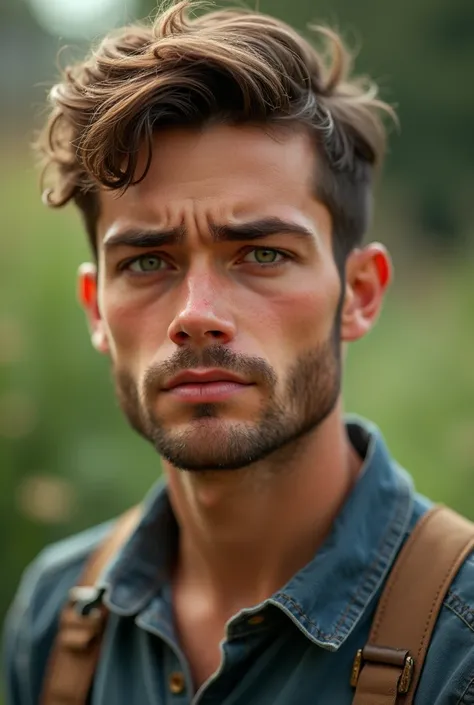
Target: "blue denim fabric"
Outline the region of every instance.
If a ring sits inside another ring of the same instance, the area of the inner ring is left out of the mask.
[[[334,525],[331,534],[311,562],[299,571],[281,590],[262,603],[237,613],[227,624],[220,669],[195,693],[188,668],[174,631],[167,569],[176,549],[178,531],[163,482],[154,488],[145,502],[146,509],[141,523],[101,577],[99,586],[105,588],[105,601],[111,613],[106,629],[102,655],[93,686],[91,705],[350,705],[353,695],[349,682],[354,654],[365,645],[379,595],[398,551],[418,519],[431,503],[415,493],[410,476],[390,457],[378,428],[363,422],[370,439],[363,471]],[[6,623],[4,651],[6,663],[7,705],[32,705],[38,702],[46,660],[54,638],[60,610],[91,552],[112,527],[111,522],[47,548],[27,570]],[[474,560],[471,556],[461,568],[442,607],[415,700],[415,705],[474,705]],[[180,675],[183,681],[182,693],[175,685]],[[251,620],[256,613],[264,619]]]

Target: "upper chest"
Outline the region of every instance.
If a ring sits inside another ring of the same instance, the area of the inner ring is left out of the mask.
[[[193,683],[190,663],[164,615],[151,606],[135,619],[111,615],[107,626],[90,705],[126,705],[137,702],[143,705],[268,705],[351,705],[354,694],[350,686],[350,676],[355,652],[367,642],[373,614],[366,613],[337,651],[329,651],[311,641],[293,621],[283,615],[274,622],[265,614],[266,621],[257,623],[249,617],[230,625],[222,642],[219,665],[199,689]],[[442,609],[424,668],[415,701],[416,705],[444,705],[448,699],[437,700],[441,691],[455,703],[472,702],[465,695],[473,699],[472,658],[465,658],[474,652],[473,632],[459,617],[453,602]],[[199,649],[207,653],[208,629],[197,624],[190,636],[192,648],[199,657]],[[207,667],[212,668],[216,662],[207,662]]]
[[[204,615],[194,614],[193,610],[188,610],[175,615],[175,628],[177,641],[180,649],[188,665],[192,680],[194,689],[198,690],[207,680],[220,670],[224,656],[222,648],[226,640],[226,621],[210,617],[206,619]]]
[[[108,624],[102,659],[96,676],[91,705],[102,705],[138,702],[143,705],[261,705],[268,703],[274,705],[314,705],[316,692],[318,705],[350,705],[353,695],[349,682],[355,645],[350,644],[336,654],[321,648],[308,640],[294,624],[279,623],[275,625],[248,618],[223,634],[210,625],[196,624],[178,644],[160,621],[142,616],[138,625],[131,619],[127,620],[113,617]]]

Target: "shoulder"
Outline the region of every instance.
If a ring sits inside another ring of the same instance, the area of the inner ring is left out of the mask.
[[[440,693],[431,702],[441,705],[448,703],[455,705],[474,705],[474,553],[470,553],[453,582],[445,598],[435,629],[430,647],[430,661],[432,674],[436,668],[450,675],[446,683],[440,685]]]
[[[416,705],[474,705],[474,552],[472,552],[464,562],[452,583],[445,598],[436,623],[415,700]]]
[[[27,611],[33,623],[39,619],[44,623],[47,614],[59,612],[67,597],[69,590],[78,579],[89,557],[95,550],[110,531],[115,522],[107,522],[46,547],[28,567],[23,576],[16,596],[10,614],[19,615]]]
[[[49,546],[43,550],[24,572],[21,582],[6,620],[4,630],[4,652],[6,684],[10,702],[15,705],[28,705],[36,703],[47,659],[53,643],[61,610],[67,599],[69,591],[77,581],[89,557],[114,526],[112,521],[95,527]]]

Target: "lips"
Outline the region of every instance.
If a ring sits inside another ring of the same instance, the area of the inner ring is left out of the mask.
[[[186,370],[173,377],[163,388],[168,391],[184,385],[204,385],[217,382],[228,382],[244,386],[251,384],[234,374],[221,370]]]
[[[198,370],[186,370],[169,380],[164,389],[165,394],[175,401],[181,404],[210,404],[228,402],[254,385],[233,374],[222,370]]]

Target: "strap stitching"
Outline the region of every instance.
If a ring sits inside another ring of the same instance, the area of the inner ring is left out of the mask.
[[[393,532],[393,526],[401,523],[400,518],[406,505],[401,501],[398,502],[398,511],[386,532],[382,541],[383,548],[376,556],[366,572],[367,576],[365,582],[361,583],[358,588],[335,627],[333,633],[329,637],[335,637],[346,622],[350,610],[364,590],[366,590],[374,573],[378,572],[379,566],[393,546],[393,543],[389,542],[388,534]],[[393,564],[389,567],[389,571]]]
[[[372,628],[370,636],[370,641],[377,641],[378,635],[382,621],[385,616],[386,610],[393,590],[399,578],[399,575],[410,555],[416,543],[413,537],[417,534],[428,521],[440,511],[440,507],[437,508],[425,514],[420,521],[408,540],[412,543],[405,547],[405,552],[401,560],[396,561],[395,568],[390,577],[389,582],[382,597],[382,602],[379,608],[379,614]]]
[[[281,596],[288,600],[301,617],[303,617],[311,626],[317,635],[326,639],[332,639],[336,638],[340,641],[343,637],[339,635],[341,629],[346,623],[350,610],[359,599],[362,593],[367,590],[367,587],[373,579],[373,574],[379,572],[379,566],[383,561],[395,543],[389,540],[388,535],[394,532],[393,526],[401,523],[400,517],[403,513],[405,505],[401,500],[398,504],[398,510],[390,524],[381,541],[383,547],[376,555],[371,563],[364,573],[368,576],[360,584],[339,619],[332,632],[329,633],[324,631],[313,622],[294,599],[284,592],[280,592]]]
[[[445,574],[442,580],[439,585],[437,592],[432,604],[429,615],[426,622],[425,629],[418,652],[417,659],[424,649],[426,638],[427,633],[431,622],[431,618],[440,594],[445,583],[457,562],[462,554],[466,550],[464,545],[456,555]]]
[[[448,593],[444,602],[444,606],[448,609],[460,619],[474,632],[474,609],[457,594],[452,589]]]
[[[406,550],[402,560],[398,560],[393,576],[385,591],[383,605],[381,605],[380,614],[369,638],[375,642],[377,639],[381,624],[384,617],[391,593],[399,579],[399,574],[411,554],[416,543],[416,536],[423,528],[425,524],[429,522],[431,518],[437,515],[444,507],[439,506],[424,515],[418,524],[415,530],[410,536],[411,544],[406,546]],[[438,601],[440,594],[457,563],[459,563],[461,558],[469,553],[472,549],[474,540],[471,536],[471,540],[460,547],[445,573],[439,585],[432,603],[418,650],[416,659],[418,660],[425,650],[427,634],[431,637],[431,622],[434,610]],[[421,670],[417,669],[414,679],[415,689],[421,674]],[[464,691],[463,698],[468,691]]]
[[[468,701],[466,700],[466,696],[470,696],[473,695],[474,697],[474,677],[470,679],[470,680],[459,699],[457,700],[456,705],[468,705]]]
[[[474,626],[469,623],[466,618],[451,605],[448,602],[444,601],[443,606],[453,614],[473,632],[474,632]]]

